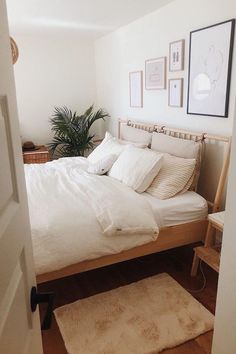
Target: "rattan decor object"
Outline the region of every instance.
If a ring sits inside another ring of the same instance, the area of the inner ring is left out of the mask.
[[[23,151],[23,159],[25,164],[38,163],[45,163],[49,161],[49,152],[47,148],[48,147],[42,146],[38,148],[40,149],[28,151]]]
[[[12,37],[10,37],[10,42],[12,55],[12,59],[13,65],[15,64],[19,56],[19,51],[16,43]]]

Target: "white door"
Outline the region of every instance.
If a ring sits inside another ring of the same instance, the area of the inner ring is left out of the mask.
[[[35,283],[35,277],[33,264],[32,251],[25,185],[21,152],[14,81],[13,71],[11,60],[6,8],[5,0],[0,0],[0,354],[42,354],[42,348],[40,327],[38,311],[31,313],[30,306],[30,294],[31,288]]]
[[[228,182],[226,204],[226,211],[224,227],[222,249],[221,254],[219,278],[215,321],[212,354],[236,354],[236,237],[235,233],[236,227],[236,205],[235,201],[236,189],[236,111],[236,99],[235,104],[234,125],[232,137],[232,144]]]

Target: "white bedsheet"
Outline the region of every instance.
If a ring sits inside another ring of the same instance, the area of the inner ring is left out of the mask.
[[[160,228],[176,225],[206,218],[208,212],[208,208],[206,200],[201,196],[195,192],[191,191],[188,191],[183,194],[180,194],[174,197],[169,199],[163,200],[158,199],[147,193],[143,193],[144,198],[149,202],[152,208],[156,221]]]
[[[78,173],[77,168],[87,168],[87,163],[86,159],[82,159],[79,163],[76,158],[62,159],[54,163],[41,165],[45,178],[42,179],[37,171],[41,167],[38,165],[25,166],[29,206],[36,274],[41,274],[60,269],[69,265],[110,254],[114,254],[153,241],[158,235],[138,235],[134,234],[114,236],[107,236],[103,234],[101,226],[98,221],[94,212],[91,212],[91,202],[88,198],[88,194],[84,190],[83,186],[79,188],[78,185],[70,190],[66,187],[76,182],[73,175]],[[158,226],[163,227],[204,218],[207,213],[206,201],[194,192],[188,192],[168,200],[158,200],[150,195],[145,193],[138,196],[149,203],[154,214]],[[53,174],[54,185],[52,189],[50,174],[52,173],[50,166],[60,163],[62,168],[71,164],[71,169],[70,174],[66,173],[62,174],[55,170]],[[34,176],[34,183],[29,183],[29,175]],[[93,178],[101,180],[110,177],[94,176]],[[34,171],[32,174],[28,171]]]

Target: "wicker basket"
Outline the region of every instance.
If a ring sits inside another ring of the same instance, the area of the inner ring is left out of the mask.
[[[23,159],[25,164],[38,163],[45,163],[49,161],[49,154],[48,150],[45,146],[41,146],[40,149],[32,151],[24,151],[23,154]]]

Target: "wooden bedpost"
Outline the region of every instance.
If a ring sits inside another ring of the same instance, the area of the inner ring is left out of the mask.
[[[121,124],[122,124],[126,123],[126,125],[128,121],[124,119],[119,118],[118,121],[118,139],[120,139],[121,135]]]
[[[221,204],[223,196],[223,194],[226,182],[229,165],[230,160],[231,142],[231,138],[229,137],[225,137],[213,136],[206,134],[205,139],[220,141],[227,143],[227,146],[224,158],[220,176],[215,196],[213,204],[212,212],[216,212],[219,211]]]

